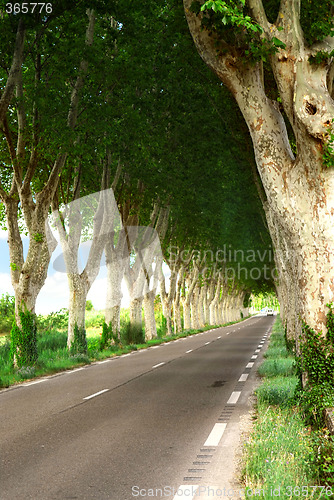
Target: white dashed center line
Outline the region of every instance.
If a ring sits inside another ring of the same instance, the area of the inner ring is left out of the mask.
[[[101,394],[105,392],[109,391],[109,389],[105,389],[103,390],[102,390],[98,392],[84,398],[82,399],[87,400],[88,400]]]
[[[191,350],[186,351],[186,353],[189,353],[193,351],[193,349],[189,349]]]
[[[246,366],[246,368],[252,368],[254,364],[254,362],[249,362]]]
[[[165,362],[160,362],[162,363],[157,364],[152,367],[153,368],[151,369],[156,368],[165,364]]]
[[[248,374],[242,374],[239,379],[238,381],[241,382],[245,382],[247,380],[248,376]]]

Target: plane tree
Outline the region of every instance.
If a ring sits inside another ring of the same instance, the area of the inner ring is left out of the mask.
[[[266,196],[264,205],[267,221],[276,250],[276,262],[279,273],[279,294],[284,306],[284,316],[290,336],[301,331],[299,317],[317,331],[326,331],[326,304],[332,302],[334,297],[333,158],[333,2],[287,0],[264,2],[257,0],[195,2],[183,0],[191,35],[202,58],[230,91],[236,100],[246,122],[252,139],[258,169]]]

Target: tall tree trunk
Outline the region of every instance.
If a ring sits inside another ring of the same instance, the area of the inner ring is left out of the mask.
[[[120,336],[120,318],[122,294],[121,286],[124,275],[125,266],[128,265],[128,258],[125,252],[120,250],[124,250],[124,242],[121,241],[124,232],[120,232],[118,243],[115,248],[111,239],[107,243],[105,249],[107,276],[107,288],[105,314],[105,321],[107,325],[111,324],[113,333],[115,335]]]
[[[90,287],[88,281],[77,273],[68,273],[67,277],[68,281],[70,294],[69,309],[68,331],[67,344],[68,348],[71,348],[74,338],[74,333],[76,327],[80,330],[85,330],[85,309],[88,291]]]
[[[200,326],[199,314],[199,310],[200,290],[200,285],[198,281],[197,282],[193,292],[191,303],[191,318],[192,328],[195,329],[199,329],[201,325]]]
[[[130,311],[130,323],[139,327],[142,328],[143,325],[142,320],[142,309],[143,297],[137,297],[131,300],[130,301],[130,307],[129,305]]]
[[[175,297],[173,302],[174,324],[174,333],[178,333],[182,331],[181,310],[180,311],[181,294],[182,288],[183,290],[185,286],[184,271],[184,267],[181,265],[179,272],[179,278],[177,284]]]
[[[155,317],[154,310],[154,301],[156,294],[156,290],[154,289],[144,294],[143,305],[144,309],[145,331],[145,341],[150,340],[157,337],[157,333]]]

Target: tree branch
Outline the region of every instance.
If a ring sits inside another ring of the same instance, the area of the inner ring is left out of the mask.
[[[58,185],[59,175],[65,164],[68,154],[67,152],[61,151],[58,156],[45,186],[38,196],[38,201],[41,203],[50,204]],[[88,62],[84,59],[80,65],[79,74],[74,88],[72,92],[70,106],[67,121],[69,128],[74,129],[76,124],[79,101],[79,95],[84,83],[84,76],[88,68]],[[94,11],[87,8],[87,15],[89,20],[86,32],[86,39],[85,43],[88,45],[92,45],[94,32],[95,20]]]
[[[80,92],[84,84],[84,77],[87,71],[88,67],[88,61],[84,60],[80,64],[79,73],[71,96],[71,100],[67,123],[70,129],[74,129],[76,124],[78,114],[78,110],[79,98]],[[93,42],[94,31],[95,21],[94,11],[87,8],[87,15],[89,19],[88,27],[86,31],[86,45],[91,46]]]
[[[254,19],[260,24],[264,31],[267,36],[268,36],[270,32],[271,24],[268,20],[264,9],[262,0],[248,0],[248,3],[253,15]]]
[[[25,153],[25,146],[24,133],[26,125],[26,116],[24,104],[23,84],[22,73],[22,68],[20,67],[18,74],[18,78],[17,82],[16,93],[18,101],[17,108],[18,130],[18,136],[16,152],[17,157],[19,161],[23,160]]]
[[[14,51],[12,64],[6,84],[5,88],[0,100],[0,124],[4,120],[10,103],[14,93],[21,66],[23,61],[24,50],[25,34],[25,30],[24,25],[22,19],[20,19],[18,25]]]
[[[283,27],[284,29],[280,34],[280,38],[290,47],[297,51],[304,46],[304,37],[300,22],[300,14],[301,4],[300,0],[281,0],[277,24],[277,27]]]

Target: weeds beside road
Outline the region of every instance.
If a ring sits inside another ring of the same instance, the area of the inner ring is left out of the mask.
[[[334,441],[325,427],[316,429],[306,425],[304,409],[300,403],[300,384],[294,354],[287,349],[282,323],[278,317],[273,327],[269,347],[264,355],[265,359],[258,371],[264,380],[257,390],[256,420],[248,442],[245,446],[243,480],[248,493],[247,498],[260,498],[271,499],[275,496],[285,498],[329,498],[334,496]]]

